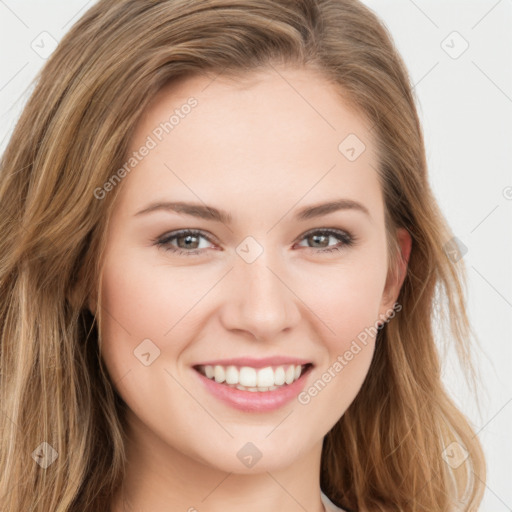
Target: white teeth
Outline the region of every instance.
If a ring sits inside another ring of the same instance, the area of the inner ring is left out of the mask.
[[[285,372],[284,368],[281,366],[275,370],[274,375],[274,382],[276,386],[284,385],[285,381]]]
[[[257,383],[258,387],[267,387],[274,385],[274,372],[271,367],[267,367],[262,369],[258,370],[257,375]]]
[[[255,369],[250,367],[242,367],[239,372],[238,380],[240,384],[246,387],[255,387],[257,384],[257,373]]]
[[[200,367],[200,370],[207,378],[212,379],[219,383],[223,383],[242,390],[255,391],[271,391],[286,384],[288,385],[299,379],[302,373],[302,365],[293,365],[273,367],[267,367],[258,369],[246,366],[239,368],[233,365],[225,367],[220,365]]]
[[[221,383],[225,381],[225,371],[223,367],[218,365],[217,364],[214,368],[214,377],[216,382]]]
[[[289,366],[287,370],[286,369],[285,380],[286,384],[290,384],[293,382],[295,375],[295,370],[294,366]]]
[[[226,383],[229,384],[237,384],[238,382],[238,371],[235,366],[228,366],[226,372]]]

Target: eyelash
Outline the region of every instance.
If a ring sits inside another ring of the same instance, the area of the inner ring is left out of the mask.
[[[153,244],[159,248],[181,256],[193,256],[201,253],[204,249],[196,249],[187,251],[171,246],[170,241],[185,235],[200,236],[213,243],[211,239],[203,232],[199,230],[189,229],[174,231],[163,237],[160,237],[152,240]],[[350,247],[356,242],[357,238],[347,231],[331,229],[317,229],[306,232],[299,241],[301,241],[309,236],[316,234],[334,236],[344,243],[342,246],[336,246],[317,250],[313,247],[304,247],[307,249],[311,249],[316,252],[327,253],[339,252],[345,248]]]

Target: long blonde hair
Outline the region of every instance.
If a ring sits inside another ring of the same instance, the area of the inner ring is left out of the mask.
[[[443,246],[453,237],[428,184],[424,143],[409,77],[387,31],[372,12],[356,0],[102,0],[90,8],[70,30],[44,65],[2,158],[0,174],[0,363],[1,377],[0,502],[4,511],[96,512],[109,509],[110,499],[123,480],[125,462],[124,403],[115,391],[100,357],[101,306],[95,318],[86,307],[88,296],[99,296],[102,254],[107,224],[119,187],[99,201],[93,191],[102,186],[125,161],[128,142],[139,117],[158,90],[176,78],[206,72],[240,76],[267,65],[284,63],[320,71],[371,123],[378,140],[380,180],[385,200],[390,262],[399,257],[393,230],[405,226],[413,240],[407,274],[398,298],[403,310],[378,332],[375,353],[367,378],[353,403],[324,439],[321,466],[321,487],[336,505],[360,511],[421,511],[476,510],[483,496],[486,466],[481,446],[470,424],[444,389],[434,331],[439,323],[445,325],[468,377],[475,378],[470,353],[471,330],[465,308],[465,272],[462,261],[450,258]],[[446,452],[468,453],[461,465],[450,464]],[[445,299],[436,314],[435,298]]]

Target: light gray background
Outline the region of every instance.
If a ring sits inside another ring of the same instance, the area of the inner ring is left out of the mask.
[[[441,206],[455,234],[468,249],[463,259],[468,268],[470,317],[482,347],[474,353],[482,377],[481,400],[484,408],[479,415],[452,352],[445,363],[444,378],[455,400],[472,421],[486,452],[489,468],[486,493],[481,510],[487,512],[512,511],[512,488],[508,463],[512,458],[511,428],[512,424],[512,383],[510,365],[512,361],[512,282],[511,273],[512,251],[512,30],[512,0],[389,0],[364,0],[365,4],[374,10],[389,28],[410,72],[423,124],[432,186]],[[15,122],[28,96],[27,85],[44,63],[44,51],[51,51],[51,37],[58,41],[93,2],[81,0],[56,1],[0,0],[0,153],[4,149]]]

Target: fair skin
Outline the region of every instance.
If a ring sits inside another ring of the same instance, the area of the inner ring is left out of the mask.
[[[375,337],[371,335],[354,358],[306,405],[295,399],[274,411],[252,412],[237,410],[207,391],[193,366],[203,361],[225,358],[287,356],[309,360],[314,366],[304,377],[307,391],[344,352],[364,329],[389,316],[402,285],[411,239],[402,229],[396,233],[405,259],[389,279],[383,199],[376,171],[378,165],[369,125],[338,96],[333,86],[311,71],[283,67],[263,70],[241,82],[224,78],[193,77],[161,90],[142,117],[131,140],[129,154],[141,147],[155,128],[193,95],[199,103],[124,179],[109,227],[102,279],[102,356],[118,393],[128,405],[128,462],[124,490],[115,495],[112,511],[193,512],[323,511],[319,481],[322,440],[355,398],[367,374],[374,350]],[[231,224],[163,210],[134,215],[155,201],[181,201],[203,204],[227,211],[232,217]],[[349,207],[304,220],[295,219],[295,213],[306,207],[342,198],[359,203],[368,211]],[[186,235],[172,239],[166,246],[198,254],[180,255],[154,245],[153,240],[180,229],[196,229],[205,234],[186,241]],[[355,133],[367,148],[355,161],[349,161],[337,148],[346,135]],[[147,367],[133,353],[147,338],[160,349],[160,355]],[[249,235],[264,249],[250,264],[236,250]],[[250,441],[263,456],[249,468],[236,455]],[[343,239],[314,232],[329,228],[354,235],[354,245],[344,245]],[[323,254],[320,249],[338,247],[342,250]]]

